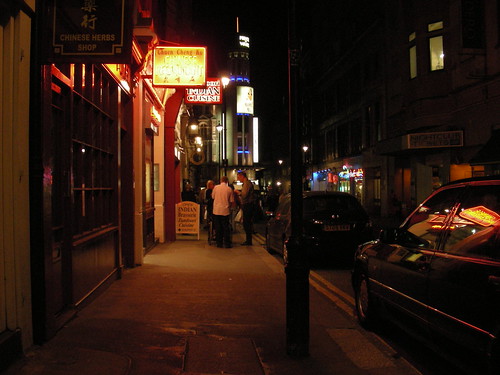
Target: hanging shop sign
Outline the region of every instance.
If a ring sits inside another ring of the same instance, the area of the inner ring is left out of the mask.
[[[217,78],[207,78],[206,83],[206,87],[200,88],[187,88],[185,95],[185,102],[191,104],[222,104],[222,89],[221,80]]]
[[[45,8],[48,13],[43,18],[45,23],[44,28],[49,36],[46,40],[50,43],[49,49],[42,48],[42,54],[46,54],[45,60],[51,62],[113,63],[130,63],[132,29],[130,17],[131,11],[130,0],[118,0],[114,1],[98,0],[52,0],[49,7]]]
[[[164,87],[202,87],[206,85],[206,47],[188,47],[178,46],[174,47],[158,46],[153,50],[153,86]]]

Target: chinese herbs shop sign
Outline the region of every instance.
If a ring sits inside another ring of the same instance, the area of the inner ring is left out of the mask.
[[[206,47],[188,47],[178,46],[176,47],[155,47],[153,55],[153,85],[161,87],[201,87],[206,85]]]
[[[47,61],[66,62],[99,63],[126,63],[130,62],[131,38],[131,29],[129,0],[53,0],[53,4],[49,11],[51,13],[46,21],[53,24],[47,26],[51,33],[51,44]]]
[[[200,224],[199,220],[200,216],[200,205],[194,202],[188,201],[184,201],[176,204],[176,234],[190,234],[197,235],[199,240],[199,230]]]

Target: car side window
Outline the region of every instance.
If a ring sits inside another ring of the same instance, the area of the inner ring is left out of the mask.
[[[482,185],[478,186],[470,186],[457,211],[449,230],[449,234],[444,245],[444,251],[459,255],[500,259],[500,250],[498,240],[498,236],[500,228],[500,185]]]
[[[455,205],[458,197],[464,188],[453,188],[444,190],[435,194],[425,201],[405,222],[398,238],[398,243],[405,246],[426,249],[436,249],[447,217],[450,213]]]

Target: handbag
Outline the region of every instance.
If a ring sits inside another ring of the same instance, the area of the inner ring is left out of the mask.
[[[244,210],[240,209],[239,209],[236,215],[234,220],[238,223],[242,223],[243,219],[242,211]]]

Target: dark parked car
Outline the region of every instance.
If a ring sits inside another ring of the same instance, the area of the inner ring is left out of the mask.
[[[372,231],[371,222],[367,214],[357,199],[350,194],[339,192],[309,192],[303,192],[303,231],[305,244],[304,248],[308,251],[311,259],[330,257],[341,257],[352,259],[356,247],[361,243],[372,239]],[[283,253],[285,241],[289,238],[291,228],[291,195],[289,194],[281,198],[276,210],[268,222],[266,228],[266,249]]]
[[[429,196],[397,229],[382,231],[379,239],[362,245],[357,249],[352,278],[359,322],[368,327],[375,327],[382,317],[389,318],[410,333],[421,339],[433,349],[461,361],[466,369],[478,368],[480,373],[500,374],[500,176],[457,181],[442,187]]]

